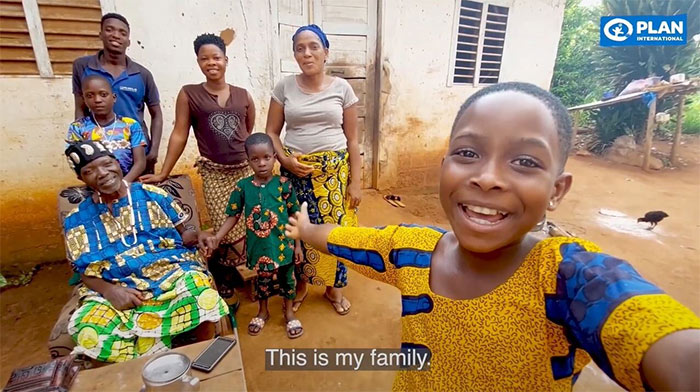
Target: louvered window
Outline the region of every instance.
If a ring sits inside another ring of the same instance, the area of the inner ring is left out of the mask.
[[[449,84],[468,84],[477,85],[498,83],[501,68],[508,16],[508,7],[466,0],[459,0],[459,13],[456,36],[453,66]]]
[[[5,75],[38,75],[39,71],[35,59],[29,32],[21,0],[13,1],[0,1],[0,74]]]

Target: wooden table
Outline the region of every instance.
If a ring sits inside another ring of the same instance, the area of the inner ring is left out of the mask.
[[[88,370],[81,371],[72,386],[70,391],[127,391],[131,392],[139,391],[143,384],[140,372],[145,364],[152,356],[145,356],[127,362],[110,365]],[[200,379],[200,391],[247,391],[241,357],[240,344],[236,333],[228,337],[236,337],[237,343],[209,374],[192,369],[192,375]],[[186,355],[193,360],[210,344],[211,340],[177,348],[172,350]]]

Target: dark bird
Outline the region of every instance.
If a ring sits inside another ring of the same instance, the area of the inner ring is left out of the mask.
[[[652,225],[647,230],[652,230],[657,224],[665,218],[669,216],[668,214],[662,211],[650,211],[645,214],[644,217],[637,219],[637,222],[647,222]]]

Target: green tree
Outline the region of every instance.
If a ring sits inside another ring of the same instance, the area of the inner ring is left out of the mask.
[[[598,7],[584,7],[580,5],[581,0],[567,0],[564,13],[562,28],[551,87],[551,92],[560,98],[566,106],[572,106],[592,101],[599,98],[603,90],[602,82],[592,61],[598,46],[599,36],[599,21],[602,9]]]
[[[700,57],[697,43],[692,37],[700,32],[700,0],[603,0],[603,14],[610,16],[652,15],[672,15],[687,14],[686,28],[688,41],[686,45],[602,47],[598,52],[598,69],[600,77],[606,80],[609,87],[617,93],[621,91],[633,80],[642,79],[652,76],[662,76],[665,81],[671,74],[682,73],[691,76],[700,75]]]
[[[610,16],[656,15],[672,15],[687,14],[686,30],[688,41],[687,45],[642,46],[600,47],[596,52],[597,72],[607,89],[619,93],[633,80],[643,79],[653,76],[660,76],[667,81],[670,75],[677,73],[684,73],[689,77],[697,76],[700,72],[698,44],[692,37],[700,32],[699,0],[603,0],[603,14]],[[639,100],[606,107],[593,112],[591,117],[595,121],[599,144],[597,149],[601,150],[609,146],[617,137],[625,134],[634,135],[639,143],[642,139],[647,117],[647,107]],[[661,99],[657,105],[657,111],[665,111],[674,104],[674,100]]]

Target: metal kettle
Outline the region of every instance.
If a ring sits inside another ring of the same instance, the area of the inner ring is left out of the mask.
[[[191,369],[191,360],[186,356],[182,354],[174,352],[167,352],[156,356],[148,361],[144,366],[142,373],[142,379],[144,384],[140,392],[196,392],[200,390],[200,382],[198,378],[192,376]]]

